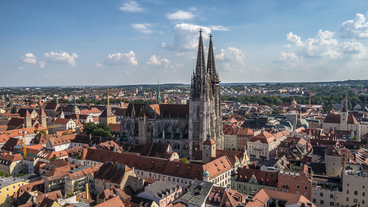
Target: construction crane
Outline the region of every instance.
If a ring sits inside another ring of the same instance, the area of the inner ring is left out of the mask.
[[[115,91],[119,91],[121,89],[109,89],[108,85],[106,90],[107,92],[107,108],[109,108],[109,92]]]
[[[315,93],[309,93],[309,105],[311,105],[311,96],[317,94]]]
[[[23,157],[24,159],[27,155],[26,144],[26,139],[25,135],[24,124],[22,124],[22,129],[23,133],[22,137],[23,151]]]

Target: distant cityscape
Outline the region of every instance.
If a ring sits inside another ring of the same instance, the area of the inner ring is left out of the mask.
[[[215,62],[214,48],[211,35],[208,48],[203,45],[202,31],[200,30],[196,66],[189,84],[166,84],[123,86],[23,87],[0,88],[0,149],[0,206],[30,206],[35,207],[80,206],[191,207],[232,207],[301,206],[367,206],[364,186],[368,186],[367,176],[368,162],[368,100],[367,96],[368,80],[353,80],[317,83],[282,83],[222,84]]]

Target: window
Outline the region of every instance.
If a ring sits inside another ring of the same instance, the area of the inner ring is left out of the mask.
[[[296,186],[298,190],[300,187],[299,185]]]
[[[323,197],[323,193],[320,193],[320,197]]]
[[[358,200],[357,199],[353,199],[354,204],[355,203],[358,203]]]
[[[362,195],[365,196],[365,192],[363,192]]]
[[[316,199],[313,199],[313,203],[316,203]]]
[[[362,204],[365,204],[365,202],[366,201],[362,200]]]
[[[9,190],[9,188],[7,188],[7,193]]]
[[[348,188],[349,187],[349,183],[347,183]]]
[[[349,201],[349,198],[347,196],[346,201]]]
[[[307,197],[308,197],[308,193],[304,193],[304,196]]]
[[[322,204],[323,206],[324,202],[323,199],[322,201],[321,199],[320,204]]]
[[[349,190],[347,190],[347,194],[349,194]]]
[[[333,198],[333,194],[330,194],[330,198]]]
[[[330,202],[330,206],[334,206],[334,202]]]

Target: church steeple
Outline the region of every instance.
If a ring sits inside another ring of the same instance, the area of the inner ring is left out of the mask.
[[[161,103],[160,90],[159,79],[158,81],[158,85],[157,98],[157,104],[160,105]]]
[[[199,42],[198,49],[197,59],[196,68],[196,75],[197,77],[201,77],[203,76],[206,69],[205,60],[204,52],[203,41],[202,34],[202,30],[200,30]]]
[[[212,77],[217,75],[217,71],[216,70],[214,54],[212,40],[212,34],[210,34],[209,53],[208,51],[208,55],[207,68],[207,73]]]

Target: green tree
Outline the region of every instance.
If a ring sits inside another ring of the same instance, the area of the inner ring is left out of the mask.
[[[247,113],[245,114],[244,115],[245,118],[250,118],[251,116],[251,114],[249,113]]]
[[[353,135],[355,136],[351,138],[348,140],[355,141],[359,141],[358,137],[355,135]]]
[[[189,162],[187,158],[182,158],[178,161],[182,163],[187,163],[188,165]]]
[[[69,133],[67,130],[63,132],[62,135],[68,135]]]
[[[112,137],[111,130],[107,123],[103,122],[98,123],[100,124],[95,124],[94,122],[84,123],[84,134],[95,136],[110,137]]]
[[[53,157],[49,159],[50,162],[56,160],[57,159],[56,155],[53,155]]]
[[[39,135],[44,134],[46,135],[46,131],[44,129],[43,131],[39,131],[37,134]]]
[[[111,131],[106,131],[101,128],[99,128],[92,131],[92,133],[93,137],[94,136],[109,137],[112,137],[111,133],[109,132]]]
[[[274,110],[273,109],[272,114],[282,114],[284,112],[281,110]]]
[[[17,109],[16,106],[13,106],[11,110],[12,115],[13,114],[17,113]]]

